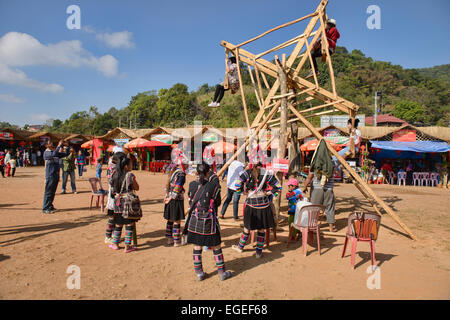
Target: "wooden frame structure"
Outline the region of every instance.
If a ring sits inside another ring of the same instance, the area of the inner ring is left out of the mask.
[[[243,87],[241,84],[241,91],[246,123],[251,132],[247,140],[226,163],[217,174],[221,176],[226,169],[258,134],[261,129],[278,125],[280,126],[280,146],[278,150],[278,158],[284,158],[288,136],[287,127],[288,122],[299,121],[303,123],[317,139],[322,139],[322,136],[305,117],[317,116],[340,111],[348,114],[354,123],[359,106],[337,95],[333,68],[326,35],[327,15],[325,10],[329,0],[321,0],[315,12],[271,29],[251,39],[236,45],[221,40],[221,44],[225,49],[226,57],[231,52],[236,58],[237,63],[242,62],[247,64],[260,110],[250,125]],[[377,196],[369,186],[327,142],[328,149],[338,160],[351,178],[353,183],[379,214],[381,214],[380,208],[390,215],[412,239],[419,240],[385,202]],[[242,47],[275,31],[297,23],[306,19],[310,19],[303,33],[285,42],[259,54],[254,54],[242,48]],[[313,69],[312,49],[317,40],[321,42],[322,60],[327,62],[331,83],[331,92],[319,86],[317,77],[314,71],[312,82],[299,75],[308,59]],[[295,45],[295,46],[288,58],[283,53],[281,62],[276,54],[274,63],[262,58],[268,54]],[[308,108],[301,108],[304,103],[312,100],[319,100],[323,104]],[[273,85],[270,87],[266,77],[270,77],[274,79]],[[262,82],[268,91],[267,96],[263,95]],[[272,121],[273,116],[279,112],[280,117]],[[290,112],[294,118],[290,120]],[[241,81],[240,69],[239,67],[239,76]],[[311,115],[312,111],[316,112]]]

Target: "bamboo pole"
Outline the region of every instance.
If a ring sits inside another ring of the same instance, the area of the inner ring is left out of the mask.
[[[263,98],[264,96],[263,97],[263,92],[259,75],[259,72],[258,67],[256,61],[255,62],[255,76],[257,81],[258,87],[260,94],[262,104],[264,104]]]
[[[265,51],[255,56],[255,59],[258,59],[265,55],[266,55],[272,52],[277,51],[284,48],[288,47],[294,44],[304,37],[306,37],[306,35],[304,33],[291,39],[275,47]],[[317,31],[310,33],[308,37],[314,36],[315,35]]]
[[[269,84],[266,78],[264,73],[261,73],[261,75],[263,79],[263,81],[267,89],[271,89],[270,88]]]
[[[258,104],[260,109],[264,108],[263,107],[261,99],[259,96],[253,76],[253,73],[249,65],[248,67],[247,65],[251,80],[251,81],[253,85]]]
[[[287,135],[287,124],[288,110],[287,106],[288,102],[287,93],[288,89],[287,84],[287,78],[285,69],[286,63],[285,55],[283,58],[283,65],[279,61],[277,56],[275,56],[275,60],[277,65],[280,83],[281,96],[284,96],[281,98],[280,115],[280,134],[278,152],[278,159],[284,159],[286,155]],[[278,197],[275,202],[275,228],[277,227],[280,215],[281,197]],[[283,172],[278,172],[277,177],[281,185],[283,184]]]
[[[240,88],[242,99],[244,110],[246,124],[248,129],[250,128],[250,124],[248,116],[246,100],[245,99],[245,94],[242,80],[240,68],[239,51],[239,50],[237,47],[235,52],[236,58],[236,62],[237,64]]]
[[[312,70],[313,70],[313,75],[316,87],[319,87],[316,71],[314,65],[313,59],[311,55],[310,49],[308,43],[307,39],[305,43],[306,47],[306,50],[308,54]]]
[[[306,19],[317,15],[319,13],[315,12],[308,15],[289,22],[278,26],[267,31],[255,37],[237,45],[236,48],[240,48],[240,47],[252,42],[272,32],[291,25],[299,22]]]
[[[363,196],[367,198],[367,195],[371,196],[384,210],[387,213],[398,223],[413,240],[419,240],[405,224],[401,220],[383,200],[377,196],[358,174],[349,166],[345,159],[342,158],[334,148],[330,146],[328,142],[325,141],[327,146],[330,151],[337,159],[341,164],[356,181],[364,191]],[[294,107],[290,106],[289,107],[291,110],[305,125],[313,134],[319,140],[323,138],[323,137],[312,125],[309,121],[304,118]]]

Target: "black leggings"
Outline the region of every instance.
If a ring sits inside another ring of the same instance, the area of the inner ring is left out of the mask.
[[[318,68],[316,60],[317,57],[321,57],[322,55],[321,49],[315,51],[313,51],[311,55],[312,56],[312,60],[314,65],[314,69],[316,72],[316,73],[318,72]],[[330,56],[334,53],[330,50],[329,49]]]
[[[225,89],[222,85],[218,84],[216,87],[216,89],[213,101],[214,102],[220,103],[224,95],[224,92],[230,89]]]

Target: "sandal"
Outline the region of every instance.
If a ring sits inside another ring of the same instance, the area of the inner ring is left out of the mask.
[[[114,245],[115,244],[110,244],[109,247],[110,248],[114,250],[119,250],[119,247]]]
[[[133,246],[129,248],[124,250],[125,254],[126,253],[132,252],[138,249],[134,246]]]

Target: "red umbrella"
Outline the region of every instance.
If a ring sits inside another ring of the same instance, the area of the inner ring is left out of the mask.
[[[81,145],[81,148],[88,149],[92,147],[93,145],[93,140],[90,140],[86,142]]]
[[[222,142],[218,142],[208,145],[213,148],[215,153],[218,154],[227,153],[231,153],[235,151],[236,150],[236,146],[233,144],[223,141]]]
[[[141,144],[140,147],[154,147],[169,146],[169,147],[172,145],[159,141],[148,141],[148,142]]]
[[[307,142],[302,145],[301,144],[300,150],[303,151],[314,151],[317,147],[319,143],[320,142],[316,139],[315,139]],[[328,141],[327,141],[334,149],[338,150],[342,148],[344,146]]]
[[[129,142],[124,145],[124,148],[130,149],[139,148],[143,147],[143,144],[150,142],[149,140],[141,138],[137,138]]]

